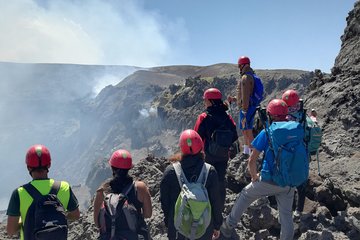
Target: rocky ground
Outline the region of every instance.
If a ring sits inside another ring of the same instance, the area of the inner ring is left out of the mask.
[[[339,185],[331,178],[318,176],[316,160],[311,162],[311,170],[310,183],[307,189],[307,195],[304,213],[301,217],[295,219],[295,239],[359,239],[360,235],[360,228],[359,224],[360,216],[360,212],[359,203],[353,202],[360,199],[357,195],[359,191],[357,190],[344,192],[343,186]],[[276,210],[276,205],[269,202],[259,200],[252,205],[244,214],[234,234],[234,239],[279,239],[280,226],[278,222],[278,214]],[[169,163],[166,158],[157,158],[150,156],[141,161],[131,170],[131,174],[144,181],[148,184],[152,198],[153,204],[153,215],[148,221],[151,234],[154,240],[166,239],[166,230],[164,225],[162,212],[159,201],[159,184],[164,170]],[[245,170],[247,162],[241,162],[237,156],[230,161],[227,175],[228,187],[224,216],[227,216],[239,192],[249,181]],[[96,229],[93,224],[92,215],[92,207],[83,213],[81,219],[77,222],[70,223],[70,228],[69,239],[73,240],[88,239],[96,239],[98,234]],[[8,239],[4,235],[0,236],[1,239]]]

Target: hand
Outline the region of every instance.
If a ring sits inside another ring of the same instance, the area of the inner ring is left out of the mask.
[[[236,100],[236,97],[228,96],[227,100],[231,105],[232,102],[236,102],[237,98]]]
[[[219,238],[220,236],[220,230],[214,230],[213,233],[212,240],[215,240]]]
[[[251,177],[251,181],[254,182],[259,181],[260,176],[258,172],[256,175],[252,176]]]
[[[244,129],[246,128],[246,118],[244,117],[241,122],[243,130]]]

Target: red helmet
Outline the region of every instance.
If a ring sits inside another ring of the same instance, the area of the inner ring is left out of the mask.
[[[185,155],[194,155],[200,152],[203,148],[203,142],[200,136],[196,131],[190,129],[186,129],[188,130],[185,130],[181,133],[179,141],[179,145],[182,153]]]
[[[38,145],[34,145],[28,149],[26,156],[26,164],[28,167],[35,168],[45,167],[49,168],[51,165],[51,158],[49,150],[43,145],[37,144]]]
[[[130,169],[133,167],[131,154],[126,150],[121,149],[116,151],[112,154],[112,155],[109,161],[110,166],[121,169]]]
[[[213,100],[217,99],[221,99],[222,97],[222,93],[216,88],[210,88],[208,89],[204,92],[203,99],[213,99]]]
[[[288,107],[286,103],[281,99],[274,99],[270,101],[267,107],[267,111],[270,116],[286,117],[286,116],[288,113]]]
[[[299,97],[298,93],[294,90],[290,89],[292,90],[288,90],[284,92],[282,96],[282,100],[286,102],[285,103],[289,106],[287,107],[291,107],[295,105],[299,102]]]
[[[250,59],[249,58],[245,56],[241,56],[238,60],[238,65],[249,64],[250,64]]]

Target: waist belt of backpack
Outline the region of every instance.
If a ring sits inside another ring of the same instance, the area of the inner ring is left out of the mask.
[[[36,200],[43,196],[37,188],[35,187],[30,183],[23,185],[23,187],[30,195],[34,200]],[[59,181],[54,181],[54,182],[51,188],[49,193],[47,194],[52,194],[57,195],[58,192],[60,188],[61,182]]]

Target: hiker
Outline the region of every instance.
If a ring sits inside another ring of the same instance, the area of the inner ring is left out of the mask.
[[[277,202],[279,213],[279,220],[281,227],[280,239],[293,239],[294,230],[292,216],[292,207],[295,188],[282,183],[274,173],[274,167],[276,167],[276,162],[269,138],[266,128],[259,133],[259,134],[252,142],[253,149],[247,166],[251,176],[251,183],[244,188],[239,195],[232,209],[230,214],[224,221],[221,227],[221,232],[224,237],[230,238],[243,213],[250,205],[254,201],[262,197],[269,196],[275,196]],[[266,111],[269,117],[270,125],[269,129],[283,123],[287,123],[286,118],[288,112],[288,108],[285,102],[280,99],[274,99],[268,103]],[[265,155],[260,173],[257,172],[256,163],[259,156],[263,150]],[[301,156],[306,153],[304,144],[302,144],[302,151],[298,153]],[[303,181],[302,179],[307,178],[306,171],[304,171],[299,182]],[[300,136],[298,141],[303,141],[303,136]],[[306,162],[306,158],[301,161]],[[298,123],[294,122],[292,123],[299,125]],[[301,130],[303,129],[298,126]]]
[[[238,137],[235,123],[231,116],[226,112],[228,109],[226,104],[222,100],[222,94],[217,88],[208,88],[203,95],[204,103],[206,111],[199,115],[195,124],[194,129],[201,137],[204,143],[205,161],[206,162],[214,166],[218,174],[219,184],[219,188],[221,199],[221,205],[224,206],[226,194],[225,178],[229,157],[229,148],[236,148]],[[217,146],[216,141],[216,137],[221,145],[226,147]],[[217,132],[220,127],[222,136]]]
[[[43,145],[33,145],[28,149],[25,160],[27,168],[32,179],[29,183],[23,185],[13,191],[7,210],[8,219],[7,220],[7,231],[8,235],[12,235],[17,234],[20,230],[20,239],[25,240],[29,240],[38,239],[34,236],[42,237],[41,239],[67,239],[67,220],[77,220],[80,216],[78,200],[73,193],[71,188],[68,182],[64,181],[59,182],[49,178],[48,174],[51,163],[51,158],[49,150]],[[53,208],[49,209],[47,205],[45,210],[40,208],[40,203],[45,204],[51,198]],[[44,232],[45,226],[55,224],[53,228],[48,228],[48,230],[53,230],[54,235],[46,230]],[[51,222],[46,220],[57,220],[58,222]],[[54,236],[58,237],[62,236],[62,238],[54,238]]]
[[[183,235],[192,230],[185,227],[192,228],[185,224],[192,224],[189,220],[185,221],[174,221],[174,217],[182,217],[176,205],[181,198],[180,193],[183,193],[183,188],[185,185],[189,186],[184,179],[192,185],[196,184],[200,180],[200,184],[205,187],[206,193],[205,195],[210,205],[206,206],[211,209],[211,216],[204,215],[210,211],[200,211],[204,208],[196,209],[202,213],[202,222],[210,221],[207,225],[201,226],[204,233],[201,237],[195,239],[201,239],[206,240],[218,238],[220,234],[219,230],[222,222],[222,207],[219,192],[218,176],[214,167],[204,162],[203,143],[201,138],[197,132],[188,128],[180,134],[179,144],[181,153],[175,155],[170,158],[171,164],[165,169],[160,185],[160,199],[161,205],[164,215],[164,220],[167,231],[168,239],[174,240],[177,239],[192,239]],[[207,174],[203,174],[204,169],[206,169]],[[183,222],[185,226],[181,226]]]
[[[241,77],[237,85],[237,97],[229,96],[227,100],[231,104],[232,102],[236,102],[240,109],[239,120],[239,127],[242,131],[244,138],[243,152],[240,158],[242,160],[246,160],[249,158],[251,151],[251,143],[254,138],[253,131],[253,125],[256,109],[260,104],[263,99],[263,86],[260,78],[256,76],[253,70],[250,66],[250,59],[245,56],[241,56],[238,60],[238,66],[240,73]]]
[[[300,98],[296,90],[292,89],[289,89],[284,92],[282,96],[282,100],[288,105],[288,113],[287,120],[293,121],[297,121],[299,122],[303,120],[302,117],[303,117],[302,113],[303,113],[300,105]]]
[[[114,239],[150,239],[144,218],[150,218],[152,215],[152,208],[151,197],[147,185],[141,181],[135,181],[132,176],[129,175],[129,170],[133,167],[131,154],[126,150],[121,149],[114,152],[109,160],[109,164],[112,171],[112,177],[101,184],[101,185],[97,190],[93,205],[94,207],[94,219],[95,225],[99,228],[100,234],[99,239],[103,240]],[[113,216],[117,218],[113,228],[112,229],[111,216],[108,211],[111,207],[115,207],[117,215]],[[117,208],[117,204],[123,204],[122,211],[119,211],[119,205]],[[125,213],[124,206],[130,207],[128,212]],[[119,200],[115,202],[113,199]]]
[[[316,109],[312,109],[309,116],[306,116],[306,111],[301,105],[300,98],[296,90],[290,89],[283,93],[282,98],[287,104],[289,111],[287,119],[291,121],[295,121],[299,122],[304,125],[305,131],[306,133],[305,142],[307,145],[308,150],[310,154],[309,157],[309,161],[311,161],[311,155],[316,155],[318,161],[318,148],[320,147],[322,132],[321,134],[321,129],[317,123],[317,114],[315,110]],[[297,193],[296,208],[294,214],[295,217],[300,217],[303,211],[305,202],[306,193],[306,189],[308,185],[308,179],[303,184],[297,187]],[[318,169],[319,171],[319,164]]]
[[[282,98],[288,106],[289,111],[288,112],[287,120],[292,121],[296,121],[300,122],[302,119],[302,113],[300,110],[300,98],[296,90],[290,89],[288,90],[287,90],[283,93]],[[306,188],[308,184],[308,181],[305,181],[304,183],[296,188],[297,195],[296,202],[296,206],[294,214],[295,217],[300,217],[303,211],[305,202],[306,192]]]
[[[310,117],[313,122],[317,123],[317,113],[315,109],[312,109],[310,113]]]

